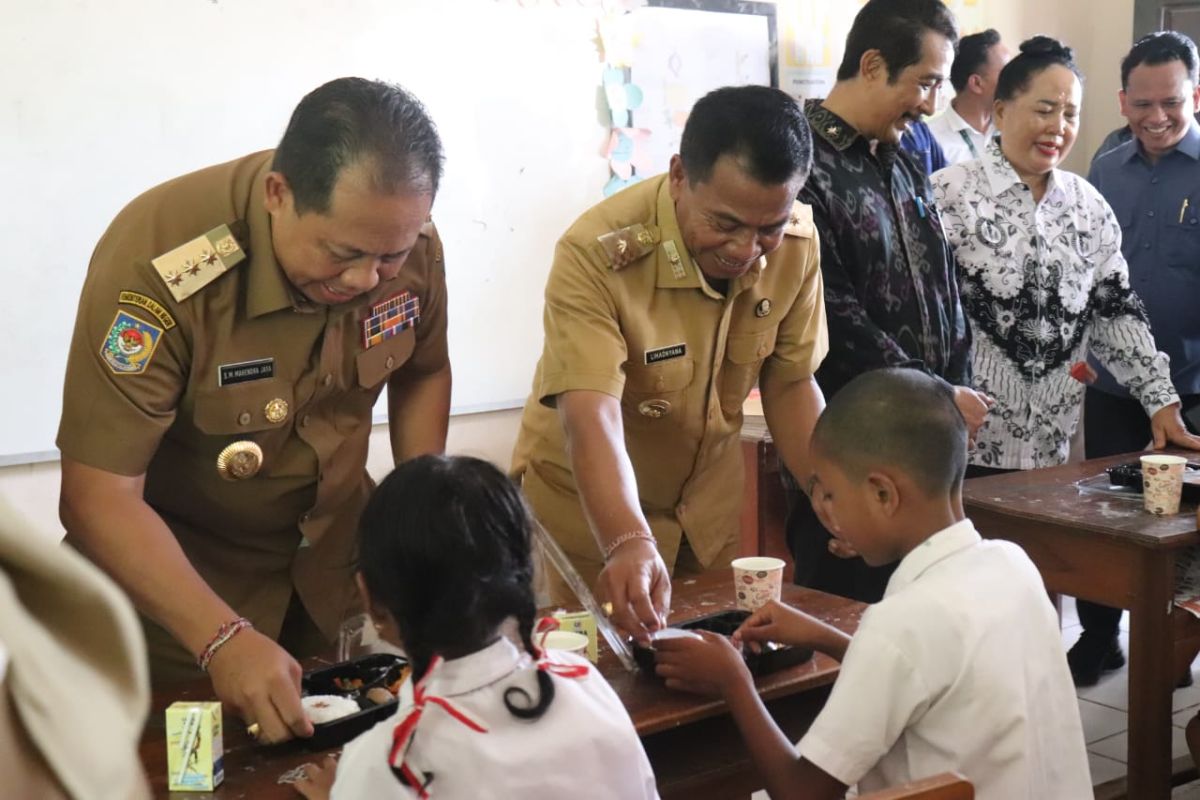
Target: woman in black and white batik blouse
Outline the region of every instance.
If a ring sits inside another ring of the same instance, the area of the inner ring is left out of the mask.
[[[1064,463],[1078,418],[1083,385],[1071,377],[1070,368],[1091,350],[1135,396],[1169,440],[1184,432],[1166,355],[1157,352],[1142,303],[1130,287],[1127,266],[1121,252],[1121,229],[1105,199],[1082,178],[1055,168],[1071,150],[1078,124],[1081,84],[1069,49],[1051,39],[1037,36],[1022,45],[1021,54],[1007,65],[998,79],[995,119],[1002,138],[990,145],[979,160],[950,167],[933,176],[934,190],[946,235],[959,264],[962,302],[973,330],[973,385],[996,400],[976,438],[971,463],[977,467],[1009,470],[1041,467]]]

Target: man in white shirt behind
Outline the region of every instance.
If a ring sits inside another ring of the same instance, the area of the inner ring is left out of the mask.
[[[1011,54],[995,29],[990,29],[961,38],[950,73],[950,80],[956,94],[944,113],[928,122],[928,127],[942,149],[948,165],[979,159],[995,134],[992,118],[995,90],[1000,71],[1011,58]]]

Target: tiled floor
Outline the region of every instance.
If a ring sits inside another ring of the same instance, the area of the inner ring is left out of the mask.
[[[1077,691],[1093,784],[1099,786],[1126,774],[1128,689],[1128,671],[1127,667],[1105,674],[1097,685]],[[1173,694],[1173,721],[1172,758],[1188,755],[1183,728],[1200,710],[1200,660],[1193,665],[1193,675],[1198,679],[1192,687],[1176,690]],[[1074,599],[1064,597],[1062,634],[1065,648],[1074,643],[1080,632]],[[1200,800],[1200,782],[1179,787],[1173,795],[1175,799]],[[1128,653],[1128,614],[1122,618],[1120,638],[1122,647]]]

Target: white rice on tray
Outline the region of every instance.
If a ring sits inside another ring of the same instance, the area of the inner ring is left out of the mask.
[[[351,698],[335,695],[310,695],[302,698],[302,705],[307,716],[314,725],[327,723],[357,713],[360,709],[358,703]]]

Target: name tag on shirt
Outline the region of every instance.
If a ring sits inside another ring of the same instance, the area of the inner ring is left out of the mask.
[[[250,361],[219,365],[218,370],[218,385],[222,387],[247,382],[274,377],[274,358],[265,358]]]
[[[645,364],[649,365],[676,358],[686,355],[686,342],[645,351]]]

